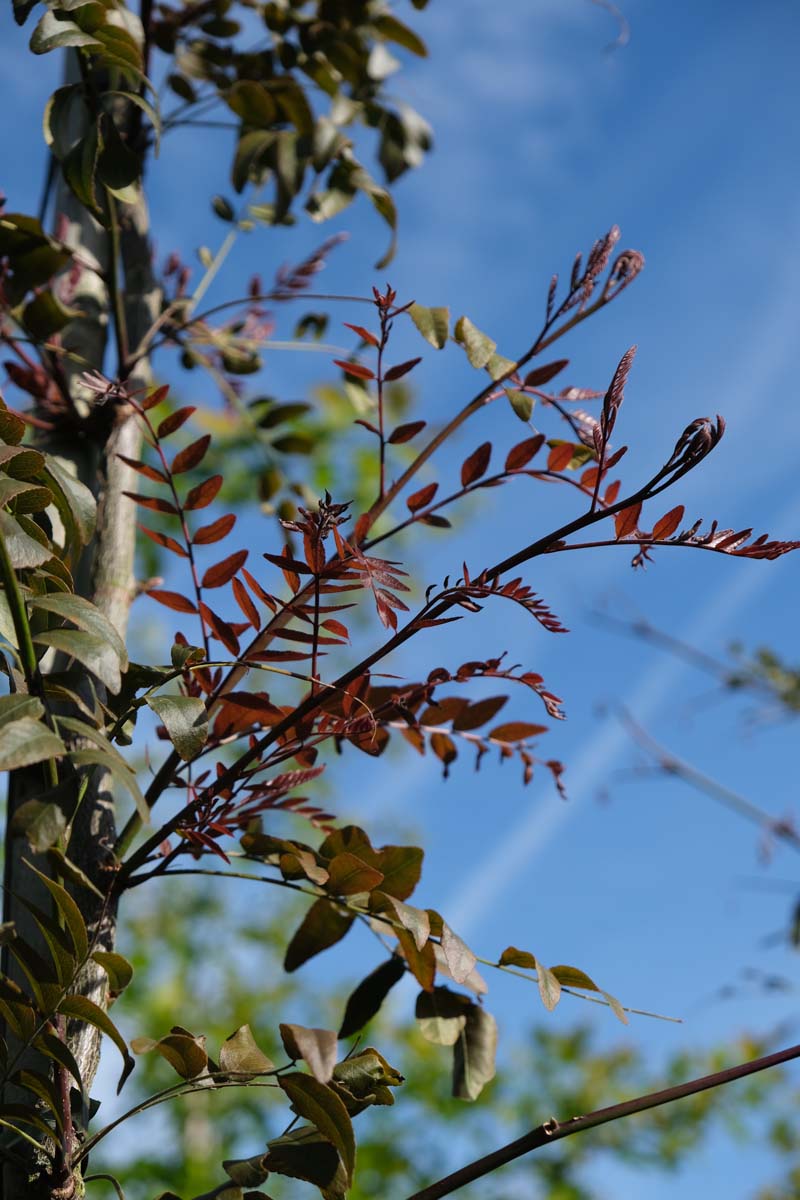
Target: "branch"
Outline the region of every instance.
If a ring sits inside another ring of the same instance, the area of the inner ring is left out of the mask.
[[[407,1200],[435,1200],[451,1194],[462,1187],[493,1172],[502,1166],[536,1149],[585,1130],[593,1128],[715,1088],[784,1063],[800,1058],[800,1044],[712,1074],[570,1119],[562,1123],[553,1118],[512,1142],[476,1160],[414,1194]]]

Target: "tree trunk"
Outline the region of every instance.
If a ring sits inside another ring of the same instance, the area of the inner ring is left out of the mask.
[[[75,406],[87,422],[91,435],[81,439],[55,432],[42,438],[42,448],[62,458],[64,465],[92,490],[98,501],[97,531],[75,576],[76,591],[90,599],[110,619],[124,640],[134,591],[135,506],[122,492],[135,490],[136,474],[116,456],[139,457],[141,439],[137,419],[124,403],[105,406],[93,414],[96,397],[80,380],[85,370],[98,370],[113,379],[127,371],[121,361],[112,369],[106,365],[109,335],[114,322],[115,302],[107,281],[122,289],[118,311],[124,312],[125,336],[116,343],[136,348],[158,315],[162,298],[152,272],[148,214],[143,191],[135,205],[118,205],[120,262],[116,260],[111,234],[97,222],[59,178],[54,208],[61,238],[97,271],[85,267],[70,283],[70,303],[84,312],[63,331],[63,345],[81,357],[86,367],[64,358],[62,365]],[[14,897],[20,896],[48,908],[45,889],[21,860],[33,858],[24,838],[11,836],[10,824],[21,802],[43,791],[41,766],[13,771],[9,784],[6,843],[4,921],[14,921],[20,934],[35,945],[40,937],[28,912]],[[74,821],[68,856],[106,893],[112,877],[112,849],[116,833],[112,778],[98,767],[93,776]],[[28,1161],[3,1163],[3,1200],[43,1200],[51,1197],[51,1184],[42,1178],[42,1165],[30,1147]],[[83,888],[73,892],[97,949],[113,949],[116,929],[116,911]],[[87,1095],[92,1087],[100,1056],[100,1034],[92,1026],[71,1022],[68,1040],[81,1072]],[[91,961],[83,971],[76,989],[102,1007],[107,1007],[107,977],[101,968]],[[146,356],[137,363],[126,382],[133,391],[150,383],[150,362]],[[135,130],[137,110],[129,105],[117,114],[118,127]],[[79,67],[73,53],[66,60],[66,82],[73,82]],[[14,965],[7,961],[3,970],[22,984]],[[49,1064],[38,1062],[38,1069],[48,1072]],[[75,142],[86,130],[74,129]],[[8,1088],[5,1100],[16,1099]],[[45,870],[43,859],[35,865]]]

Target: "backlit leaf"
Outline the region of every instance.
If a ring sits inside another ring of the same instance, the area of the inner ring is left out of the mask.
[[[477,1099],[486,1083],[493,1079],[496,1072],[495,1061],[497,1042],[497,1027],[495,1019],[482,1006],[471,1004],[468,1010],[464,1028],[454,1045],[453,1082],[453,1094],[456,1098],[472,1101]]]
[[[184,502],[184,510],[197,510],[208,506],[214,500],[222,485],[224,478],[220,475],[214,475],[190,490]]]
[[[410,511],[413,513],[428,506],[438,490],[439,483],[435,482],[425,486],[407,497],[406,503]]]
[[[404,975],[406,970],[403,960],[397,955],[392,955],[358,985],[350,995],[347,1001],[344,1015],[338,1036],[343,1039],[351,1036],[358,1032],[377,1014],[390,990]]]
[[[400,379],[412,370],[422,359],[418,357],[397,365],[388,369],[384,375],[384,382],[391,382]]]
[[[174,458],[171,467],[173,476],[195,468],[204,458],[211,440],[211,434],[206,434],[177,453]]]
[[[616,513],[615,519],[615,532],[617,538],[622,538],[634,534],[637,528],[642,506],[640,501]]]
[[[333,1030],[306,1027],[301,1025],[280,1023],[279,1028],[284,1048],[289,1058],[294,1061],[303,1060],[315,1078],[323,1084],[328,1082],[332,1076],[338,1055],[337,1036]]]
[[[232,529],[236,521],[236,516],[232,514],[227,514],[208,525],[200,528],[195,532],[192,538],[193,544],[209,544],[223,539]]]
[[[505,471],[518,470],[526,466],[538,452],[544,443],[544,438],[543,434],[538,434],[519,443],[510,450],[505,461]]]
[[[349,931],[355,919],[355,914],[341,911],[334,903],[321,898],[313,904],[287,947],[284,963],[284,967],[287,972],[292,972],[309,959],[340,941]]]
[[[465,1028],[468,1014],[472,1003],[469,998],[440,985],[429,992],[422,991],[417,997],[415,1014],[422,1036],[434,1044],[448,1046],[455,1045]]]
[[[112,1040],[123,1058],[124,1066],[117,1088],[118,1094],[134,1067],[135,1063],[121,1034],[115,1025],[101,1008],[86,997],[77,995],[66,995],[59,1004],[58,1009],[64,1015],[92,1025]]]
[[[661,540],[667,538],[672,535],[679,526],[683,518],[685,509],[683,505],[679,505],[674,508],[657,521],[653,528],[652,536],[654,540]]]
[[[177,593],[160,589],[147,589],[146,594],[164,606],[178,612],[192,613],[193,614],[197,612],[195,604],[187,598]]]
[[[226,1073],[235,1074],[238,1078],[247,1080],[274,1070],[274,1065],[257,1044],[248,1024],[244,1024],[226,1039],[220,1049],[219,1061],[220,1069]]]
[[[461,481],[462,487],[467,487],[483,476],[488,468],[491,456],[492,446],[490,442],[485,442],[478,447],[464,462],[461,469]]]
[[[442,349],[446,345],[449,335],[449,309],[445,307],[437,307],[429,308],[414,302],[408,310],[410,316],[414,324],[422,336],[436,349]]]
[[[473,324],[467,317],[463,315],[456,323],[454,331],[455,339],[464,347],[469,361],[472,366],[478,369],[485,367],[496,349],[496,343]]]

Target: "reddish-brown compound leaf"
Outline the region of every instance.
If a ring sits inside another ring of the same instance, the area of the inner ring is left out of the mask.
[[[152,409],[162,402],[167,397],[169,390],[169,385],[164,385],[151,392],[141,403],[141,408],[145,411]]]
[[[639,502],[620,511],[615,517],[615,532],[617,538],[622,538],[628,536],[636,531],[641,510],[642,504]]]
[[[383,963],[360,983],[348,998],[342,1023],[338,1036],[342,1039],[350,1037],[356,1033],[377,1014],[390,990],[405,974],[405,964],[397,954]]]
[[[387,439],[390,444],[400,444],[409,441],[425,428],[427,423],[424,421],[415,421],[396,427]]]
[[[247,559],[249,550],[241,550],[228,556],[213,566],[207,569],[202,578],[202,587],[210,589],[217,588],[222,586],[230,581]]]
[[[159,439],[165,438],[181,427],[196,410],[196,406],[186,406],[177,410],[163,419],[157,428],[157,435]]]
[[[168,478],[162,471],[139,460],[129,458],[121,453],[116,456],[127,465],[148,479],[165,484],[169,482]]]
[[[175,611],[190,613],[197,613],[197,608],[189,599],[175,592],[156,589],[148,589],[146,594],[163,605]]]
[[[202,601],[199,606],[201,615],[206,622],[214,637],[221,642],[232,655],[238,656],[240,648],[237,636],[232,626],[212,610]]]
[[[541,387],[549,382],[569,365],[569,360],[557,360],[549,364],[543,365],[529,372],[524,379],[524,385],[531,387]]]
[[[222,485],[224,478],[220,475],[214,475],[190,490],[184,502],[184,510],[196,510],[206,507],[214,500]]]
[[[490,442],[484,442],[463,462],[461,470],[461,481],[462,487],[467,487],[481,477],[487,471],[491,455],[492,446]]]
[[[334,365],[338,366],[346,373],[354,377],[366,380],[371,380],[375,379],[375,374],[371,369],[360,364],[338,360],[334,360]]]
[[[565,470],[571,461],[574,453],[575,448],[572,443],[563,443],[553,447],[548,455],[547,466],[548,470],[558,472]]]
[[[683,505],[679,505],[672,509],[656,523],[653,529],[652,536],[654,540],[661,540],[669,537],[677,529],[681,522],[685,511]]]
[[[157,544],[165,548],[182,557],[189,557],[186,549],[175,539],[159,531],[153,530],[139,523],[138,528],[151,540]]]
[[[125,491],[123,494],[141,506],[148,509],[173,515],[177,515],[178,511],[172,503],[166,500],[156,497],[150,497]]]
[[[237,603],[248,621],[255,631],[259,631],[261,623],[258,612],[244,585],[238,578],[234,578],[232,584],[233,593]]]
[[[540,725],[523,722],[509,722],[494,728],[489,732],[488,736],[491,740],[507,743],[515,743],[547,732],[547,727]]]
[[[211,439],[210,434],[206,434],[177,453],[174,458],[171,467],[173,475],[183,473],[198,466],[207,452]]]
[[[615,480],[607,487],[604,497],[604,503],[608,506],[612,505],[616,500],[620,490],[621,484],[621,480]]]
[[[509,451],[505,463],[505,470],[509,471],[523,468],[538,452],[544,442],[544,435],[538,433],[536,436],[526,439],[516,445]]]
[[[390,368],[384,375],[384,382],[391,382],[400,379],[409,372],[422,360],[418,357]]]
[[[212,523],[197,530],[192,539],[193,545],[208,544],[221,540],[231,531],[237,519],[234,514],[227,514]]]
[[[445,778],[448,776],[450,764],[457,758],[457,750],[454,741],[447,733],[437,732],[431,735],[430,743],[432,751],[443,762]]]
[[[340,622],[334,619],[327,619],[322,622],[322,628],[346,640],[349,640],[349,632],[346,626]]]
[[[456,717],[453,722],[453,730],[460,732],[472,730],[481,726],[493,718],[496,714],[507,702],[507,696],[497,696],[484,699],[467,705]]]
[[[361,337],[363,341],[377,348],[379,345],[379,341],[377,337],[363,326],[352,324],[345,322],[343,324]]]
[[[426,507],[431,501],[435,495],[438,489],[438,483],[434,482],[420,489],[411,495],[406,500],[407,506],[412,513]]]

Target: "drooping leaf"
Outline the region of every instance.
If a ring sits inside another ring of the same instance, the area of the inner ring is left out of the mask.
[[[117,1094],[121,1091],[126,1079],[134,1068],[135,1063],[122,1036],[116,1026],[102,1009],[87,997],[71,994],[62,998],[57,1009],[66,1016],[90,1024],[112,1040],[122,1056],[124,1065],[117,1088]]]
[[[205,1048],[205,1038],[196,1036],[179,1027],[173,1027],[169,1035],[157,1040],[145,1037],[137,1037],[132,1040],[131,1046],[135,1053],[140,1054],[155,1051],[166,1060],[181,1078],[189,1080],[205,1073],[208,1067],[208,1058]]]
[[[463,315],[456,323],[454,331],[455,339],[464,347],[470,364],[477,369],[481,369],[486,366],[496,349],[496,343],[489,337],[477,328],[467,317]]]
[[[287,947],[283,968],[288,972],[292,972],[312,957],[340,941],[349,931],[355,919],[355,914],[340,910],[334,903],[321,898],[313,904]]]
[[[32,608],[53,613],[71,622],[87,632],[94,634],[101,639],[107,641],[116,656],[123,671],[127,669],[128,661],[126,647],[116,628],[100,609],[84,598],[75,594],[57,593],[50,593],[46,595],[32,597],[30,603]]]
[[[2,536],[11,566],[16,570],[25,570],[41,566],[52,557],[52,552],[47,546],[42,544],[23,529],[21,523],[9,513],[0,508],[0,536]]]
[[[338,1035],[341,1040],[350,1037],[361,1030],[378,1012],[392,987],[404,976],[406,968],[402,959],[397,955],[392,955],[361,982],[348,997],[344,1015]]]
[[[429,992],[423,991],[417,997],[415,1014],[422,1036],[434,1044],[449,1046],[455,1045],[465,1028],[468,1014],[472,1004],[468,997],[454,992],[443,986],[438,986]]]
[[[344,1200],[349,1184],[347,1172],[337,1151],[331,1143],[312,1126],[305,1125],[267,1143],[268,1153],[263,1161],[266,1169],[273,1173],[309,1182],[321,1189],[324,1200]]]
[[[355,1141],[350,1117],[341,1099],[331,1088],[309,1075],[298,1072],[280,1076],[279,1084],[290,1100],[295,1112],[314,1126],[335,1147],[344,1166],[349,1183],[351,1182],[355,1163]]]
[[[25,837],[33,853],[43,853],[58,843],[65,834],[67,823],[63,810],[58,804],[31,798],[15,809],[11,824],[11,833]]]
[[[497,1042],[497,1026],[494,1017],[479,1005],[471,1004],[468,1010],[465,1025],[454,1046],[453,1081],[453,1095],[457,1098],[472,1101],[477,1099],[486,1084],[493,1079],[496,1072],[495,1061]]]
[[[415,303],[407,310],[415,326],[428,343],[437,349],[442,349],[446,345],[449,335],[449,309],[445,307],[438,307],[428,308],[422,305]]]
[[[61,628],[48,630],[34,636],[34,643],[53,648],[78,661],[100,680],[113,695],[118,694],[121,686],[120,661],[115,647],[99,634],[80,630]]]
[[[67,752],[61,739],[41,721],[26,716],[18,719],[9,721],[3,725],[0,743],[0,770],[9,771],[53,758],[59,758]]]
[[[305,1027],[300,1025],[281,1023],[279,1027],[284,1048],[289,1058],[294,1061],[303,1060],[315,1078],[324,1085],[331,1079],[338,1055],[337,1034],[331,1030]]]
[[[91,956],[93,960],[105,970],[109,980],[109,988],[113,997],[118,996],[130,983],[133,976],[133,967],[125,957],[116,952],[94,950]]]
[[[429,991],[433,990],[436,974],[436,960],[433,942],[427,941],[420,949],[415,939],[409,931],[404,928],[396,928],[395,932],[403,954],[410,970],[424,990]]]
[[[454,933],[447,923],[442,923],[441,946],[447,966],[453,979],[457,983],[464,983],[470,976],[477,962],[477,958],[462,939]]]
[[[557,976],[539,960],[536,959],[537,980],[540,996],[545,1007],[548,1011],[552,1011],[559,1002],[561,995],[561,984]]]

